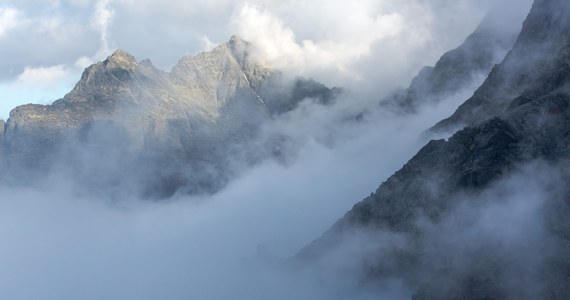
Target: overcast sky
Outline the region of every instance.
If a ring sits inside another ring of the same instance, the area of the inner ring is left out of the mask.
[[[254,0],[248,1],[214,0],[163,0],[0,0],[0,110],[0,118],[7,118],[9,110],[17,105],[29,102],[47,104],[61,97],[73,87],[85,67],[104,58],[117,48],[130,52],[140,60],[149,58],[160,68],[168,70],[183,56],[207,50],[228,40],[231,35],[236,34],[259,45],[264,51],[269,65],[308,77],[313,77],[329,85],[365,88],[360,82],[382,82],[376,89],[405,84],[421,66],[433,63],[445,51],[457,46],[477,25],[492,5],[514,1],[436,0],[362,0],[358,1],[328,0],[301,1],[297,0]],[[518,1],[515,10],[526,11],[528,0]]]
[[[399,117],[379,112],[357,123],[337,121],[354,105],[343,100],[329,107],[308,102],[292,112],[265,125],[265,129],[285,133],[297,148],[294,161],[286,165],[265,161],[231,181],[227,187],[206,201],[182,198],[177,201],[162,203],[129,201],[108,205],[105,199],[84,199],[72,193],[71,180],[49,175],[47,189],[0,188],[0,299],[229,299],[309,299],[379,299],[378,295],[363,297],[328,294],[329,290],[304,277],[276,276],[271,272],[249,272],[241,266],[242,259],[252,257],[261,248],[278,257],[288,257],[319,236],[358,201],[367,195],[411,157],[426,142],[417,138],[425,129],[452,113],[456,107],[471,95],[480,81],[465,91],[442,100],[439,106],[423,108],[415,116]],[[347,95],[373,95],[364,99],[375,101],[391,87],[405,85],[423,65],[432,64],[446,51],[459,45],[493,6],[500,5],[504,11],[505,26],[519,26],[531,0],[255,0],[249,1],[213,0],[17,0],[0,0],[0,118],[6,118],[10,109],[22,103],[50,103],[71,89],[87,65],[104,58],[117,48],[125,49],[140,60],[150,58],[158,68],[169,70],[181,56],[207,50],[237,34],[259,46],[268,65],[351,90]],[[340,142],[330,145],[320,140],[330,136]],[[346,289],[333,280],[334,292]],[[343,269],[341,281],[351,279]]]

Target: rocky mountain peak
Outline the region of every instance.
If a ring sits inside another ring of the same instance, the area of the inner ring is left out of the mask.
[[[140,192],[150,197],[166,197],[181,189],[189,193],[212,192],[224,185],[231,172],[226,151],[232,151],[233,147],[251,147],[251,152],[262,152],[260,156],[268,154],[248,144],[258,132],[262,123],[268,121],[272,113],[281,113],[293,108],[305,98],[331,99],[334,95],[331,90],[313,81],[300,79],[295,82],[282,82],[277,71],[260,66],[251,51],[252,45],[234,35],[228,42],[209,51],[182,58],[170,73],[154,68],[149,60],[139,62],[130,54],[122,50],[117,50],[105,60],[89,66],[71,92],[51,105],[28,105],[15,108],[7,121],[0,163],[4,163],[0,168],[22,171],[10,178],[42,178],[48,169],[70,159],[73,155],[98,149],[114,149],[122,153],[121,162],[111,161],[110,166],[124,165],[115,171],[84,169],[79,165],[77,172],[88,176],[81,182],[99,181],[104,178],[136,185]],[[123,171],[148,166],[154,164],[161,172],[157,175],[154,168],[126,175]],[[31,166],[20,168],[28,162],[34,162]],[[46,152],[52,153],[53,157],[46,157]],[[108,183],[102,182],[103,186],[108,187]],[[102,162],[108,157],[101,157]]]
[[[119,69],[131,71],[135,70],[137,66],[137,62],[135,58],[130,54],[120,49],[118,49],[113,53],[103,62],[109,70]]]
[[[76,85],[73,90],[62,99],[67,102],[78,102],[104,99],[115,96],[126,90],[128,85],[138,68],[138,64],[134,56],[124,51],[119,49],[103,61],[92,65],[86,68],[83,73],[81,79]]]
[[[246,64],[246,59],[249,54],[251,50],[251,45],[250,43],[243,40],[239,37],[235,35],[230,38],[230,39],[226,44],[227,48],[228,47],[232,54],[240,65],[243,66],[245,62]]]

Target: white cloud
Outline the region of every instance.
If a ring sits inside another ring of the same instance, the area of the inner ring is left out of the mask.
[[[350,1],[331,0],[306,2],[292,1],[281,2],[265,1],[246,2],[239,6],[232,18],[231,28],[244,38],[258,45],[268,65],[299,75],[314,78],[329,85],[340,86],[352,89],[364,89],[363,82],[376,81],[370,88],[375,89],[374,93],[391,88],[397,85],[405,85],[418,70],[425,65],[432,64],[444,52],[460,44],[467,35],[472,32],[483,17],[485,10],[471,1],[459,1],[451,3],[444,1],[429,2],[416,0]]]
[[[348,23],[351,27],[340,26],[331,29],[337,36],[329,37],[316,37],[299,40],[293,29],[289,27],[280,19],[268,10],[256,5],[244,4],[234,18],[233,23],[240,36],[258,46],[268,65],[281,69],[289,70],[302,75],[313,75],[320,71],[344,73],[349,76],[358,76],[352,68],[354,63],[370,53],[372,44],[387,38],[396,36],[402,32],[407,25],[402,15],[394,12],[372,16],[359,15],[360,11],[365,14],[367,10],[362,7],[357,7],[352,15],[339,16],[335,23]],[[352,13],[349,9],[343,13]]]
[[[364,0],[360,1],[324,0],[307,1],[245,0],[236,1],[224,0],[163,1],[143,0],[89,0],[55,1],[24,0],[12,2],[8,8],[0,9],[0,36],[9,29],[10,35],[4,34],[0,53],[0,57],[10,58],[0,61],[0,80],[16,80],[26,66],[52,66],[61,65],[68,69],[83,68],[90,63],[104,59],[115,47],[124,49],[140,59],[150,58],[159,68],[168,69],[184,55],[210,49],[213,45],[225,42],[234,33],[259,45],[266,58],[267,63],[293,74],[313,78],[330,86],[340,86],[375,96],[375,101],[390,89],[398,85],[404,86],[422,66],[433,63],[445,51],[457,46],[471,32],[494,1],[462,0],[458,1],[438,0],[429,1],[417,0]],[[504,16],[512,14],[511,9]]]
[[[23,72],[17,78],[18,83],[24,84],[35,85],[40,85],[42,86],[55,84],[60,82],[68,78],[71,72],[62,65],[55,65],[57,66],[45,67],[26,67]]]
[[[62,65],[56,65],[47,67],[35,67],[29,66],[24,68],[24,71],[19,74],[15,80],[8,82],[0,82],[0,119],[6,120],[11,110],[19,105],[31,103],[44,104],[49,104],[62,97],[71,90],[81,73],[81,69],[73,67],[69,68]]]
[[[0,295],[7,299],[178,299],[182,298],[211,299],[245,298],[254,299],[312,299],[359,298],[351,294],[334,293],[346,285],[337,285],[331,291],[312,278],[282,275],[272,268],[267,272],[254,272],[242,266],[244,258],[254,255],[258,244],[265,244],[270,252],[282,256],[291,255],[321,233],[357,201],[378,186],[379,182],[401,166],[422,145],[416,138],[421,131],[448,114],[454,105],[447,102],[411,119],[380,115],[373,115],[356,124],[338,121],[351,109],[358,111],[351,98],[330,107],[308,104],[269,125],[271,129],[282,132],[299,142],[297,159],[287,166],[266,162],[247,172],[221,192],[199,206],[187,198],[171,203],[138,202],[131,207],[107,207],[103,199],[81,199],[64,191],[29,191],[0,189],[0,244],[4,245],[0,258]],[[389,81],[367,76],[376,72],[385,73],[399,81],[413,71],[414,65],[428,60],[438,52],[461,39],[476,22],[477,16],[467,16],[465,28],[434,47],[433,43],[441,37],[434,28],[441,25],[430,10],[424,10],[417,0],[344,2],[338,1],[266,1],[263,7],[245,3],[217,20],[207,7],[219,7],[213,1],[103,1],[96,2],[94,14],[90,14],[103,51],[115,44],[152,59],[167,54],[177,58],[179,52],[188,52],[188,45],[177,41],[192,40],[189,29],[195,24],[201,30],[194,41],[199,49],[210,46],[210,39],[221,42],[238,28],[244,37],[260,43],[270,62],[291,70],[316,76],[320,80],[331,80],[338,73],[339,78],[359,77],[379,91]],[[17,76],[19,87],[6,88],[0,84],[0,94],[4,96],[43,84],[51,86],[77,74],[70,73],[75,65],[82,67],[89,63],[96,43],[94,48],[75,52],[64,62],[44,63],[45,67],[26,67]],[[203,9],[203,18],[191,19],[192,5]],[[339,141],[331,147],[323,141],[332,135]],[[92,35],[66,44],[73,46],[96,36]],[[51,188],[71,182],[58,177]],[[234,15],[234,26],[220,31],[229,20]],[[467,96],[463,95],[451,100],[455,105]],[[340,279],[350,278],[346,273],[341,273]],[[223,9],[233,5],[223,1]],[[382,297],[376,294],[365,299]],[[154,13],[166,10],[169,14]]]
[[[0,38],[4,35],[9,31],[17,27],[20,21],[21,13],[16,9],[10,7],[6,8],[1,8],[0,6]]]
[[[292,273],[280,267],[284,262],[277,257],[289,257],[323,232],[356,202],[378,186],[379,182],[401,166],[422,143],[417,138],[420,132],[447,113],[448,106],[426,109],[422,115],[402,118],[390,115],[375,115],[364,118],[362,122],[337,122],[350,103],[340,101],[329,107],[306,102],[298,109],[267,124],[266,129],[283,133],[295,140],[298,156],[287,165],[267,161],[246,172],[219,193],[208,199],[195,199],[184,196],[176,201],[154,202],[147,201],[121,202],[108,205],[107,199],[86,199],[68,193],[67,188],[74,182],[55,175],[48,179],[49,190],[24,190],[0,188],[0,244],[4,245],[0,258],[0,294],[9,299],[184,299],[410,299],[399,295],[407,292],[397,285],[391,286],[396,290],[371,293],[351,281],[356,277],[346,269],[353,261],[340,258],[323,271],[310,269],[306,272]],[[317,141],[328,135],[338,136],[338,142],[333,147]],[[269,256],[276,260],[260,261],[253,259],[256,253]]]
[[[95,5],[95,11],[92,17],[91,22],[91,26],[99,32],[100,36],[100,41],[101,45],[99,50],[96,55],[100,59],[109,54],[110,52],[109,31],[109,27],[111,23],[114,16],[114,11],[110,8],[111,0],[98,0]]]

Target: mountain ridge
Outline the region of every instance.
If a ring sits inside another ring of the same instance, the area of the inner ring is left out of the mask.
[[[461,45],[443,54],[434,66],[426,66],[413,78],[408,88],[394,92],[379,102],[382,106],[405,113],[416,113],[419,106],[427,104],[436,104],[458,93],[467,88],[481,76],[485,76],[492,70],[493,66],[501,61],[512,47],[520,30],[504,29],[497,19],[501,17],[491,13],[485,17],[472,34],[467,37]]]
[[[364,282],[377,286],[395,278],[403,281],[413,292],[413,300],[470,299],[566,299],[570,289],[567,275],[570,270],[568,248],[570,244],[570,224],[568,220],[570,189],[564,184],[570,177],[570,98],[568,86],[570,82],[568,63],[570,59],[570,4],[561,0],[536,0],[512,49],[502,63],[495,66],[482,86],[449,118],[439,123],[431,130],[450,130],[460,128],[447,140],[432,140],[426,145],[398,171],[381,184],[375,192],[358,203],[319,238],[300,251],[296,259],[325,265],[347,248],[359,246],[357,236],[368,236],[368,243],[381,245],[367,252],[347,252],[362,268],[360,276]],[[513,219],[496,217],[498,206],[510,207],[506,215],[519,213],[534,201],[538,203],[520,223],[510,223]],[[526,188],[534,185],[535,175],[541,177],[541,186],[525,194]],[[533,224],[532,231],[523,226],[525,220]],[[391,236],[398,236],[398,243],[391,242]]]
[[[546,91],[558,88],[567,80],[569,67],[565,58],[568,54],[568,37],[570,33],[568,22],[565,17],[570,9],[567,3],[551,0],[539,0],[534,2],[531,12],[525,22],[515,44],[502,63],[493,68],[487,79],[474,95],[459,107],[453,115],[435,125],[432,130],[439,131],[465,126],[475,125],[479,122],[487,120],[504,112],[513,101],[518,102],[531,100],[545,95]]]
[[[62,98],[49,105],[23,105],[12,110],[4,128],[2,168],[7,171],[2,179],[12,183],[19,182],[21,178],[42,180],[43,176],[57,168],[59,172],[86,174],[85,182],[96,182],[105,177],[129,178],[124,191],[129,191],[137,186],[144,191],[132,192],[146,194],[156,190],[159,198],[171,196],[175,193],[211,193],[222,187],[233,173],[229,153],[252,151],[249,155],[240,154],[244,164],[254,163],[270,154],[272,149],[260,149],[248,144],[256,135],[261,125],[275,115],[289,111],[306,98],[315,98],[324,104],[335,97],[339,92],[314,81],[298,78],[289,83],[277,70],[272,70],[257,63],[251,44],[234,35],[228,42],[210,51],[184,57],[168,72],[157,70],[148,59],[138,62],[133,56],[122,50],[117,50],[106,59],[87,67],[75,87]],[[86,162],[76,162],[68,167],[70,161],[88,159],[82,151],[100,159],[102,165],[109,165],[107,170],[92,167]],[[104,148],[114,149],[122,156],[114,158],[102,157],[93,151]],[[112,184],[105,181],[102,186]]]

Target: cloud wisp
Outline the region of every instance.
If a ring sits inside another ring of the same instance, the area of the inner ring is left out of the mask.
[[[396,170],[424,144],[420,133],[447,115],[473,91],[477,83],[435,105],[422,106],[416,115],[400,116],[379,110],[377,102],[389,86],[404,85],[419,66],[433,60],[442,49],[459,42],[476,24],[483,13],[478,10],[466,16],[465,25],[439,45],[431,43],[441,37],[436,28],[448,22],[438,23],[436,8],[449,3],[441,0],[430,12],[413,22],[409,19],[425,8],[416,1],[409,0],[399,6],[395,0],[377,8],[372,1],[344,6],[310,4],[307,11],[314,13],[319,5],[333,11],[314,32],[298,30],[310,19],[294,12],[295,4],[268,1],[265,8],[258,3],[199,3],[204,10],[219,9],[224,17],[199,27],[239,25],[240,30],[260,44],[268,63],[275,64],[328,83],[345,82],[351,90],[331,105],[322,105],[307,99],[296,109],[267,123],[259,139],[259,144],[276,135],[284,136],[291,151],[285,161],[267,160],[250,169],[245,169],[220,192],[210,197],[181,196],[164,202],[151,202],[126,196],[119,201],[87,193],[77,193],[68,177],[54,172],[43,185],[28,188],[0,187],[0,299],[171,299],[190,298],[213,299],[376,299],[380,295],[390,299],[409,299],[411,287],[396,278],[369,289],[363,288],[355,275],[360,272],[358,259],[339,252],[327,269],[290,270],[286,259],[327,229],[334,221]],[[133,7],[133,17],[148,16],[153,1],[103,1],[96,1],[90,37],[97,36],[103,52],[111,45],[121,46],[140,45],[133,50],[137,56],[156,56],[160,49],[142,47],[139,40],[123,39],[130,32],[122,26],[132,21],[124,12]],[[69,62],[51,60],[47,67],[31,67],[25,63],[17,74],[22,82],[34,84],[62,74],[81,57],[90,57],[92,52],[76,51]],[[82,162],[94,165],[97,170],[107,168],[97,159],[113,155],[113,151],[99,152],[88,154]],[[347,11],[352,13],[353,26],[337,26],[332,34],[325,29]],[[207,41],[225,39],[227,31],[202,32],[189,40]],[[188,32],[179,24],[157,22],[155,36],[173,28],[174,35]],[[171,65],[171,58],[190,49],[183,43],[163,58],[162,66]],[[489,218],[504,213],[504,208],[491,206],[490,212],[482,208],[481,216]],[[469,1],[461,1],[449,11],[473,12]],[[406,240],[392,235],[384,237],[388,244],[406,247]],[[513,219],[522,220],[532,214],[532,209],[522,207]],[[371,7],[383,12],[360,19]],[[377,244],[367,244],[357,250],[377,250]],[[181,5],[180,11],[192,11],[187,3],[171,2]],[[362,33],[363,28],[374,28],[374,34],[369,37]],[[371,112],[361,118],[356,116],[363,111]],[[187,18],[182,18],[185,29],[189,26]],[[473,224],[487,224],[475,218]],[[143,26],[141,32],[148,34],[148,27]],[[426,56],[413,56],[427,50]],[[263,31],[249,31],[262,26]],[[401,38],[401,32],[411,33]]]
[[[74,298],[91,299],[172,299],[185,298],[226,299],[230,298],[271,299],[373,299],[380,294],[395,300],[410,294],[408,287],[396,280],[378,288],[362,290],[357,277],[349,278],[343,272],[327,274],[318,269],[309,268],[301,271],[289,266],[286,259],[323,232],[340,216],[405,162],[424,142],[419,136],[423,130],[448,113],[450,103],[457,102],[464,95],[460,95],[439,106],[427,106],[417,115],[403,117],[376,110],[359,121],[349,118],[364,107],[354,106],[348,99],[337,99],[336,104],[326,106],[307,100],[295,110],[266,124],[267,130],[260,140],[278,133],[286,136],[293,151],[286,162],[268,160],[251,169],[245,170],[224,189],[211,197],[195,197],[182,196],[167,202],[150,202],[126,196],[119,201],[87,193],[77,193],[72,181],[56,173],[44,185],[31,188],[0,188],[0,195],[0,296],[12,299],[27,299],[39,297],[46,299]],[[356,267],[350,258],[340,258],[336,263],[340,270]],[[103,167],[96,154],[84,161]],[[110,149],[104,155],[114,155]]]
[[[459,44],[475,27],[494,4],[464,0],[451,4],[446,1],[361,1],[354,3],[339,1],[314,1],[310,3],[271,1],[171,1],[159,4],[153,1],[114,0],[56,2],[30,1],[19,2],[11,1],[2,9],[1,28],[12,28],[4,31],[0,56],[12,58],[0,62],[0,81],[13,82],[27,68],[47,68],[62,65],[78,79],[82,68],[103,58],[116,48],[121,48],[140,58],[149,58],[161,69],[169,69],[184,55],[210,49],[213,44],[224,43],[232,34],[240,34],[244,38],[259,43],[268,63],[291,74],[311,77],[330,86],[343,86],[370,95],[381,89],[385,93],[396,86],[404,86],[422,66],[433,63],[445,51]],[[514,19],[510,24],[521,22],[512,10],[504,13],[506,19]],[[64,96],[59,92],[45,93],[42,98],[56,98]],[[508,7],[517,7],[517,12],[529,8],[519,2]],[[11,92],[6,98],[26,98]],[[37,102],[35,98],[18,103]],[[11,108],[3,104],[3,112]]]

